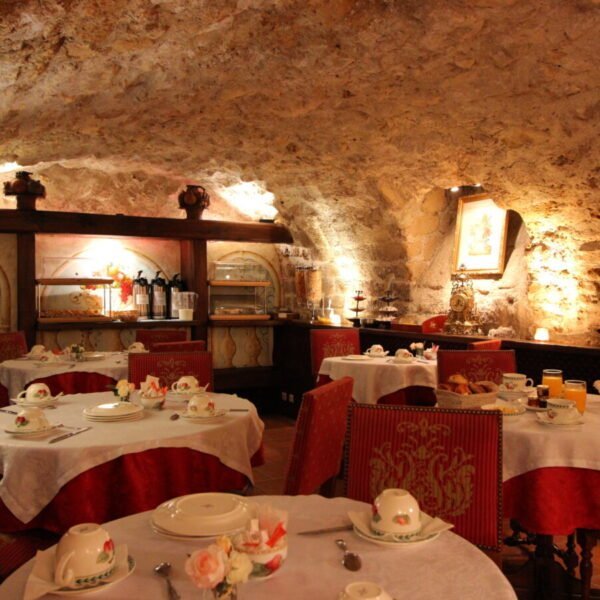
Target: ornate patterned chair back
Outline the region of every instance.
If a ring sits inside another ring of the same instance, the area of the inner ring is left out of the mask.
[[[502,383],[502,373],[516,372],[516,362],[514,350],[483,350],[475,352],[471,350],[439,350],[437,354],[438,382],[446,382],[450,375],[460,373],[472,382],[481,381],[492,381],[498,384]]]
[[[502,339],[491,339],[489,340],[485,340],[468,343],[468,350],[500,350],[502,346]]]
[[[360,353],[360,343],[358,329],[313,329],[310,331],[312,372],[316,376],[324,358],[335,356],[343,356]]]
[[[0,362],[7,360],[18,358],[27,353],[28,351],[27,345],[24,333],[20,331],[14,332],[0,333]]]
[[[348,376],[314,389],[304,394],[296,425],[295,436],[288,464],[284,495],[314,494],[318,489],[338,474],[342,458],[348,406],[351,402],[353,383],[353,379]]]
[[[147,330],[141,329],[136,331],[135,342],[142,342],[147,349],[152,350],[152,345],[157,342],[179,342],[187,340],[187,332],[183,330],[165,329]]]
[[[191,352],[153,353],[133,353],[129,355],[129,367],[128,380],[134,383],[137,389],[141,381],[145,381],[147,375],[159,377],[162,385],[170,386],[182,376],[195,376],[201,385],[209,384],[208,390],[213,390],[212,356],[210,352]]]
[[[385,488],[405,488],[417,498],[423,511],[432,516],[438,516],[455,525],[454,531],[473,543],[486,548],[499,549],[502,531],[502,415],[497,412],[473,410],[368,405],[352,403],[349,409],[346,449],[346,480],[348,497],[370,503]]]
[[[447,315],[443,314],[432,317],[424,321],[421,325],[421,329],[423,333],[434,333],[443,332],[444,326],[447,319]]]
[[[195,340],[193,341],[171,342],[155,342],[150,344],[149,350],[153,352],[177,352],[200,351],[206,351],[206,342],[202,340]]]

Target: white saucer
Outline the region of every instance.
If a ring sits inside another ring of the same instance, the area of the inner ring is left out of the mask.
[[[82,357],[84,362],[85,361],[94,361],[101,360],[105,358],[105,354],[101,353],[89,352],[84,352]]]
[[[181,413],[181,417],[185,419],[190,421],[201,422],[205,422],[216,419],[222,417],[229,412],[225,409],[216,409],[213,414],[207,415],[200,415],[200,414],[187,411],[187,410]]]
[[[376,544],[389,547],[413,546],[416,544],[427,542],[437,538],[442,531],[450,529],[454,526],[439,520],[440,529],[432,532],[433,533],[422,535],[419,530],[414,535],[408,536],[389,534],[376,534],[371,530],[370,521],[371,517],[370,513],[362,512],[349,511],[348,514],[353,525],[354,532],[361,538]],[[421,511],[421,530],[429,526],[434,520],[432,517]]]
[[[373,354],[367,352],[363,353],[363,355],[371,358],[385,358],[389,353],[389,351],[384,351],[383,353]]]
[[[51,425],[48,427],[43,429],[32,431],[23,431],[22,428],[14,428],[16,429],[6,428],[4,430],[5,432],[17,437],[36,437],[45,435],[53,431],[60,426],[55,425]]]
[[[497,394],[498,398],[508,401],[513,401],[518,400],[522,398],[527,398],[530,394],[532,390],[535,394],[535,389],[531,390],[527,390],[511,391],[498,389]]]
[[[368,355],[349,355],[342,357],[342,360],[353,361],[367,361],[371,359],[372,357]]]
[[[27,408],[36,407],[40,408],[44,408],[55,404],[58,397],[49,397],[49,398],[40,402],[29,401],[22,399],[17,399],[13,400],[15,406]]]
[[[60,588],[47,592],[53,595],[64,596],[76,596],[90,594],[100,591],[103,591],[122,581],[132,574],[136,565],[135,561],[132,556],[128,555],[124,558],[127,553],[127,546],[123,544],[116,547],[116,565],[113,573],[100,583],[92,587],[74,589],[66,588]],[[30,577],[35,576],[43,581],[47,581],[53,572],[56,547],[54,546],[37,554],[33,570]]]
[[[83,415],[91,417],[120,417],[132,415],[143,411],[143,407],[129,402],[111,402],[107,403],[104,403],[83,409]]]
[[[544,407],[535,406],[531,406],[527,404],[524,405],[526,410],[536,412],[545,412],[549,410],[547,407],[543,408]]]
[[[581,416],[569,422],[558,423],[552,419],[548,416],[547,412],[537,412],[536,416],[539,422],[545,425],[557,427],[565,427],[577,425],[585,423],[583,416]]]

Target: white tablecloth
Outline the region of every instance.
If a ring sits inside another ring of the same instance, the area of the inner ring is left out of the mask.
[[[435,540],[414,546],[389,549],[360,539],[350,532],[325,534],[316,536],[296,536],[295,532],[349,522],[346,516],[348,510],[370,510],[369,505],[341,498],[325,499],[319,496],[268,496],[247,499],[256,502],[267,503],[289,511],[289,552],[287,561],[270,580],[249,582],[240,586],[239,595],[242,600],[336,600],[340,591],[353,581],[373,581],[385,588],[392,597],[420,600],[515,600],[516,596],[510,584],[494,563],[473,545],[451,532],[444,532]],[[172,565],[173,584],[183,600],[196,600],[203,595],[187,578],[182,568],[189,552],[204,546],[209,542],[189,542],[168,540],[151,531],[149,524],[150,511],[111,522],[106,526],[116,544],[126,543],[137,565],[132,575],[111,589],[93,594],[96,599],[127,600],[134,598],[161,599],[167,597],[165,582],[152,572],[152,567],[162,561],[169,561]],[[1,598],[22,598],[26,579],[34,563],[29,562],[9,578],[0,588]],[[342,553],[333,541],[343,536],[351,549],[361,554],[363,566],[359,572],[345,571],[340,562]],[[43,596],[49,600],[55,596]]]
[[[437,384],[437,361],[414,362],[410,364],[393,364],[389,358],[369,358],[359,361],[348,360],[343,357],[331,357],[323,360],[319,371],[319,375],[328,375],[333,381],[348,375],[354,379],[353,398],[359,403],[376,404],[379,398],[403,388],[414,386],[422,386],[435,388]]]
[[[58,374],[80,371],[103,374],[116,380],[128,378],[128,362],[126,353],[105,353],[104,359],[75,362],[60,361],[47,363],[30,360],[8,360],[0,363],[0,384],[7,388],[10,398],[15,398],[24,389],[25,385],[34,380]]]
[[[539,423],[533,411],[522,415],[503,418],[503,481],[536,469],[548,467],[573,467],[600,470],[600,395],[588,395],[587,406],[583,424],[570,426],[552,426]]]
[[[0,460],[3,477],[0,483],[0,496],[7,507],[20,521],[27,523],[49,503],[63,485],[84,471],[124,455],[154,448],[169,447],[189,448],[218,457],[223,464],[244,474],[252,481],[251,457],[260,447],[264,426],[253,404],[236,396],[212,393],[217,408],[246,408],[249,412],[232,412],[212,424],[198,425],[181,418],[175,421],[169,419],[174,410],[145,410],[143,420],[124,422],[91,422],[84,419],[82,412],[83,407],[116,400],[110,391],[101,393],[68,395],[60,398],[57,409],[44,411],[51,423],[77,427],[91,425],[91,430],[51,445],[47,440],[71,430],[61,429],[44,438],[25,439],[16,437],[4,432],[5,426],[14,422],[15,416],[0,411]],[[183,409],[186,404],[167,402],[167,409]]]

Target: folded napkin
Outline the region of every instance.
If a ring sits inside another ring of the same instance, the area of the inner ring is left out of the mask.
[[[56,548],[55,546],[44,551],[38,551],[35,558],[35,564],[27,580],[23,600],[34,600],[59,589],[62,587],[54,582],[55,552]],[[123,572],[128,572],[128,550],[127,545],[123,544],[116,547],[115,552],[115,567],[112,574],[104,580],[100,587],[122,576]]]
[[[352,523],[360,533],[371,539],[393,542],[398,542],[407,541],[407,536],[395,534],[387,534],[381,535],[374,533],[371,527],[371,512],[363,512],[349,511],[348,515]],[[424,540],[435,534],[451,529],[454,525],[446,522],[438,517],[432,517],[421,511],[421,519],[422,527],[416,534],[410,537],[410,542]]]
[[[38,360],[44,362],[58,362],[62,360],[60,356],[55,354],[51,351],[47,351],[33,356]]]

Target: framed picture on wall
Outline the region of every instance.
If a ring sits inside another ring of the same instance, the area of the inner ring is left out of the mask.
[[[497,206],[492,198],[485,194],[463,197],[459,199],[454,248],[453,263],[453,272],[455,273],[462,269],[470,275],[502,275],[504,268],[507,228],[507,211]]]

